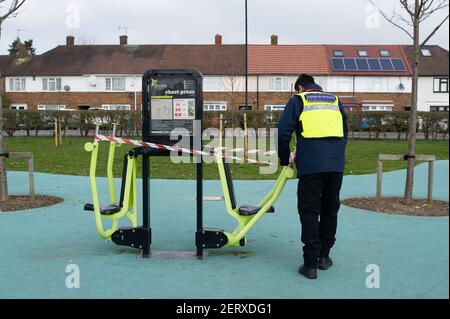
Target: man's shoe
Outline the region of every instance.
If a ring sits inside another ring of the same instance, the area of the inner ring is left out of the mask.
[[[324,257],[319,257],[318,262],[318,269],[323,270],[328,270],[333,264],[333,262],[331,258],[327,256],[322,256]]]
[[[299,270],[298,270],[300,274],[301,274],[307,278],[310,279],[316,279],[317,277],[317,270],[314,268],[309,268],[304,265],[300,266]]]

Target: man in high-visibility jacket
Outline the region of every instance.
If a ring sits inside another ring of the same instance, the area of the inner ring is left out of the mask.
[[[347,118],[339,99],[334,95],[323,92],[321,87],[315,83],[314,78],[303,73],[295,83],[295,88],[298,93],[292,97],[285,107],[278,124],[278,152],[281,166],[289,166],[290,152],[290,142],[295,132],[297,138],[296,165],[299,179],[298,190],[298,210],[302,227],[301,238],[304,245],[303,250],[304,264],[300,266],[299,272],[307,278],[312,279],[317,278],[317,269],[326,270],[332,265],[330,250],[334,245],[337,226],[337,217],[340,206],[340,192],[342,184],[345,161],[345,151],[348,137]]]

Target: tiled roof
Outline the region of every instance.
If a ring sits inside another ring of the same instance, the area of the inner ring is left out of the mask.
[[[0,56],[0,67],[3,75],[22,76],[72,76],[94,74],[143,74],[146,70],[154,68],[194,68],[206,75],[245,75],[245,45],[83,45],[74,46],[59,46],[41,55],[33,57],[30,61],[16,66],[13,62],[13,58],[9,56]],[[396,45],[249,45],[249,75],[297,75],[303,73],[309,73],[313,75],[372,75],[411,76],[411,47]],[[404,62],[407,70],[395,72],[389,71],[334,71],[331,64],[334,50],[342,50],[345,57],[358,58],[357,50],[367,50],[369,58],[380,58],[379,50],[389,50],[392,58],[401,58]],[[432,58],[421,57],[421,75],[449,75],[448,51],[436,46],[428,46],[432,53]]]
[[[6,74],[12,65],[14,61],[14,57],[9,55],[0,55],[0,73],[1,75]]]
[[[239,45],[129,45],[125,46],[115,45],[77,45],[75,46],[60,46],[42,55],[33,57],[31,61],[21,65],[12,67],[6,74],[22,76],[28,75],[41,76],[70,76],[88,74],[142,74],[147,70],[153,68],[195,68],[206,74],[245,74],[244,59],[246,47]]]
[[[421,54],[419,60],[419,75],[424,76],[449,76],[449,51],[446,50],[436,45],[426,46],[423,48],[431,51],[431,57],[426,57]],[[413,46],[403,46],[404,50],[407,57],[410,65],[413,65]]]
[[[324,74],[329,74],[331,70],[327,58],[325,49],[323,45],[249,45],[249,74],[293,74],[310,73],[315,75]]]

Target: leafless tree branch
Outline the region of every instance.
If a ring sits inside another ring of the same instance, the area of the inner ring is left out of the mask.
[[[405,32],[412,40],[413,38],[413,36],[410,31],[409,31],[404,27],[397,22],[398,20],[398,15],[394,14],[393,16],[389,17],[377,6],[373,0],[369,0],[369,1],[374,8],[381,14],[386,21]],[[405,0],[400,0],[403,1],[407,1]],[[396,19],[397,21],[394,20]]]
[[[442,0],[435,6],[433,6],[434,2],[434,0],[432,0],[428,5],[423,7],[419,17],[419,21],[422,22],[424,21],[436,12],[449,7],[448,1]]]
[[[422,47],[426,45],[426,44],[434,35],[446,21],[447,20],[449,19],[449,15],[448,14],[439,25],[434,29],[422,43],[420,46]]]

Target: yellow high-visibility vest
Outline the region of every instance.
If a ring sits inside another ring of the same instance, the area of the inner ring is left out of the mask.
[[[303,129],[302,136],[305,138],[344,137],[343,118],[339,108],[339,101],[337,96],[331,94],[320,92],[305,92],[297,94],[302,99],[304,107],[299,119],[301,121]]]

